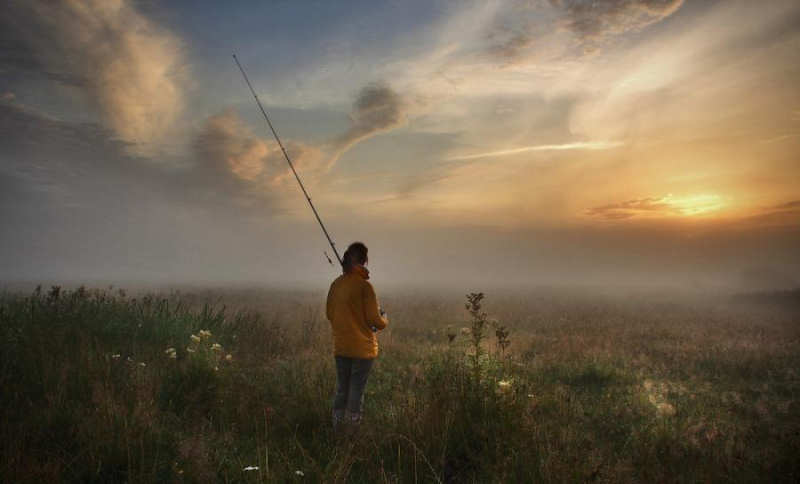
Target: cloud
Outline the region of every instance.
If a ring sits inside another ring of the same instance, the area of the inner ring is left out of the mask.
[[[402,123],[405,109],[405,104],[401,96],[385,83],[371,83],[361,89],[354,103],[353,109],[350,115],[351,125],[347,131],[333,140],[329,145],[332,152],[329,162],[329,166],[333,165],[341,155],[360,142],[376,134],[392,129]]]
[[[535,58],[541,60],[551,41],[563,45],[563,40],[553,36],[560,31],[573,32],[586,52],[596,50],[612,37],[631,31],[639,31],[670,16],[682,6],[684,0],[550,0],[549,5],[545,3],[521,1],[509,2],[492,13],[494,17],[489,28],[487,53],[505,66],[516,65]],[[560,55],[564,50],[556,50]]]
[[[559,144],[537,145],[496,151],[452,156],[447,158],[448,161],[465,160],[490,157],[505,156],[534,151],[552,151],[575,150],[603,150],[612,149],[623,145],[623,142],[611,141],[597,141],[593,142],[578,142]]]
[[[588,209],[585,213],[590,216],[613,220],[657,216],[661,217],[668,216],[688,216],[701,215],[717,211],[725,207],[726,203],[722,197],[712,194],[705,194],[685,196],[680,197],[670,194],[662,197],[649,197],[629,200],[605,205]]]
[[[183,110],[183,91],[179,79],[184,63],[180,39],[140,14],[128,0],[79,0],[54,2],[24,0],[12,1],[1,26],[7,31],[0,40],[0,45],[15,47],[15,51],[4,55],[0,61],[3,70],[24,78],[38,77],[81,89],[103,120],[119,138],[129,144],[129,150],[137,154],[151,154],[158,144],[168,139],[171,127]]]
[[[231,173],[234,177],[248,181],[252,181],[261,176],[265,169],[266,162],[271,150],[267,143],[254,135],[250,129],[246,126],[234,111],[226,110],[225,112],[209,117],[206,121],[196,141],[195,148],[201,159],[210,163],[225,173]]]
[[[586,214],[612,220],[630,218],[643,213],[671,211],[671,207],[666,203],[663,197],[659,198],[649,197],[646,198],[634,199],[587,209]]]
[[[551,5],[563,11],[565,15],[560,22],[560,26],[576,34],[588,50],[595,49],[610,37],[632,31],[638,31],[654,23],[661,21],[676,12],[683,4],[685,0],[550,0]]]
[[[522,53],[532,45],[534,40],[532,35],[528,32],[516,32],[507,39],[499,43],[493,45],[489,47],[489,53],[494,56],[512,61],[520,57]]]
[[[195,151],[202,163],[201,169],[207,169],[219,174],[223,174],[238,182],[261,188],[279,185],[292,177],[287,163],[277,143],[273,141],[267,141],[255,135],[234,110],[229,109],[208,118],[194,142]],[[304,175],[313,175],[320,167],[321,153],[317,148],[289,140],[284,143],[288,153],[297,169],[304,169]]]
[[[800,200],[794,200],[792,201],[786,202],[775,206],[774,205],[773,210],[800,210]]]

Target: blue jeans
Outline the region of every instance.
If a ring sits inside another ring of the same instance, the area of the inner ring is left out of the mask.
[[[373,359],[364,359],[335,356],[337,375],[337,388],[333,403],[334,419],[341,418],[346,410],[355,418],[360,418],[361,413],[365,387],[369,373],[373,363]]]

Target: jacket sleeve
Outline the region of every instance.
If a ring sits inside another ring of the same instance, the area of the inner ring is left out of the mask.
[[[364,301],[365,319],[368,324],[376,327],[376,328],[381,330],[386,328],[388,324],[388,319],[385,317],[380,315],[377,297],[373,287],[370,283],[365,281],[366,282],[364,292]]]
[[[333,295],[332,297],[333,291],[333,284],[331,284],[327,297],[326,306],[326,317],[331,323],[333,319]]]

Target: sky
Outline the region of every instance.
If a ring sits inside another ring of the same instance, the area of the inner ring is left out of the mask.
[[[9,0],[0,16],[0,281],[304,285],[324,288],[337,272],[324,258],[331,251],[233,60],[236,52],[340,251],[356,239],[370,246],[370,266],[375,284],[412,286],[443,285],[471,290],[498,286],[567,285],[673,286],[691,288],[775,289],[800,285],[800,3],[793,0],[761,2],[730,0],[287,1],[243,2],[124,0]]]

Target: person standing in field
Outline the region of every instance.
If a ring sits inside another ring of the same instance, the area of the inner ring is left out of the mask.
[[[335,431],[345,421],[358,426],[362,417],[363,396],[368,376],[374,360],[378,354],[377,331],[387,328],[388,320],[384,311],[380,309],[375,291],[369,280],[367,248],[362,242],[353,242],[345,251],[342,262],[343,274],[334,280],[330,287],[327,299],[326,314],[332,328],[337,378],[337,386],[333,404],[333,423]]]

